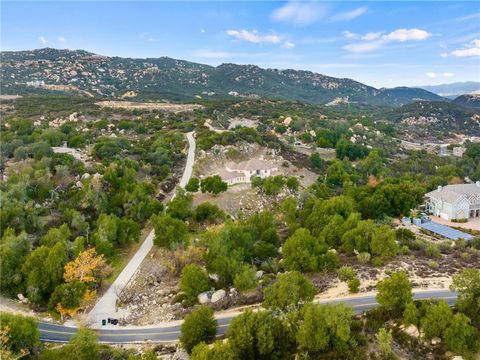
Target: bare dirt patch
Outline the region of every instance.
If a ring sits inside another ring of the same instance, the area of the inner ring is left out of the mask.
[[[118,101],[102,101],[95,104],[101,107],[109,107],[115,109],[122,109],[133,110],[137,109],[142,110],[158,110],[177,113],[178,112],[185,112],[203,108],[203,106],[198,104],[177,104],[154,102],[140,102]]]

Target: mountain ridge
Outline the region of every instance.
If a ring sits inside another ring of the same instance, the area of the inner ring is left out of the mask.
[[[454,98],[461,95],[466,95],[475,93],[480,91],[480,82],[472,81],[467,81],[465,82],[457,82],[445,84],[420,86],[418,87],[442,96]]]
[[[262,68],[256,65],[242,65],[227,63],[214,66],[166,57],[152,58],[133,58],[111,57],[96,54],[83,50],[69,50],[46,48],[34,50],[1,52],[1,70],[4,92],[33,93],[55,91],[85,92],[95,97],[112,98],[120,98],[126,96],[140,100],[158,100],[189,101],[208,98],[256,98],[294,100],[320,104],[325,104],[335,101],[365,103],[373,105],[398,106],[418,100],[440,101],[446,99],[423,89],[404,87],[378,89],[349,78],[337,78],[304,70]]]

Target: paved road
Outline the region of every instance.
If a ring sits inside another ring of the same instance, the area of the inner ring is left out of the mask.
[[[93,327],[101,326],[101,320],[109,317],[118,318],[122,316],[121,309],[116,310],[116,304],[118,296],[128,283],[140,266],[144,259],[148,254],[153,246],[154,231],[152,230],[134,255],[104,295],[98,301],[88,315],[87,322]],[[179,186],[183,188],[188,182],[192,174],[195,157],[195,151],[196,145],[193,131],[186,134],[189,146],[186,165]]]
[[[161,343],[176,342],[180,335],[180,324],[160,327],[125,327],[97,329],[98,338],[100,342],[117,344],[143,342],[148,341]],[[67,342],[70,338],[77,330],[75,327],[70,327],[43,322],[39,322],[39,327],[42,341],[55,342]],[[374,295],[364,295],[340,299],[319,301],[322,304],[332,304],[342,302],[353,307],[356,313],[361,313],[378,305]],[[414,292],[414,298],[418,300],[425,299],[444,299],[451,305],[455,304],[456,297],[456,293],[446,290],[432,290],[424,291]],[[230,322],[235,316],[233,315],[228,317],[218,318],[219,328],[218,335],[224,335]]]

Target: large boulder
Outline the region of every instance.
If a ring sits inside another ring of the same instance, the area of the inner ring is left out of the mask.
[[[198,295],[198,302],[203,305],[203,304],[207,304],[210,303],[212,295],[212,292],[210,291],[206,291],[201,293]]]
[[[218,274],[212,273],[213,274],[208,274],[209,278],[215,282],[218,282],[219,281],[219,277]]]
[[[214,292],[211,297],[211,302],[214,303],[215,303],[223,299],[226,295],[226,294],[225,290],[221,289]]]
[[[404,329],[405,333],[406,333],[411,336],[414,337],[418,338],[420,334],[418,328],[414,325],[409,325]]]
[[[190,358],[190,357],[186,351],[183,349],[184,348],[178,347],[176,351],[172,357],[171,359],[174,360],[189,360]]]

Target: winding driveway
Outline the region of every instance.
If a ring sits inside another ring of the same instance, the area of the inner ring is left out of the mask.
[[[87,319],[88,324],[94,328],[101,327],[101,323],[102,319],[113,318],[119,318],[122,314],[122,310],[117,308],[117,301],[118,297],[136,272],[145,258],[153,247],[154,230],[152,230],[134,255],[103,296],[98,301],[89,313]],[[196,144],[193,131],[186,134],[188,142],[188,152],[186,164],[182,177],[179,183],[180,187],[184,188],[190,179],[192,174],[195,157],[195,152]],[[172,198],[176,195],[174,194]]]
[[[148,341],[158,343],[170,343],[178,341],[181,331],[181,321],[176,321],[170,325],[143,327],[136,327],[104,328],[96,330],[99,342],[115,344],[140,343]],[[41,340],[47,342],[67,342],[77,330],[77,328],[43,322],[38,322]],[[323,300],[318,303],[323,304],[333,304],[342,302],[353,307],[354,311],[358,314],[371,309],[378,305],[374,294],[360,295],[336,299]],[[414,300],[430,299],[445,300],[450,305],[454,305],[457,297],[457,293],[447,290],[427,290],[414,292]],[[218,325],[218,335],[225,334],[231,321],[237,314],[217,317]]]

